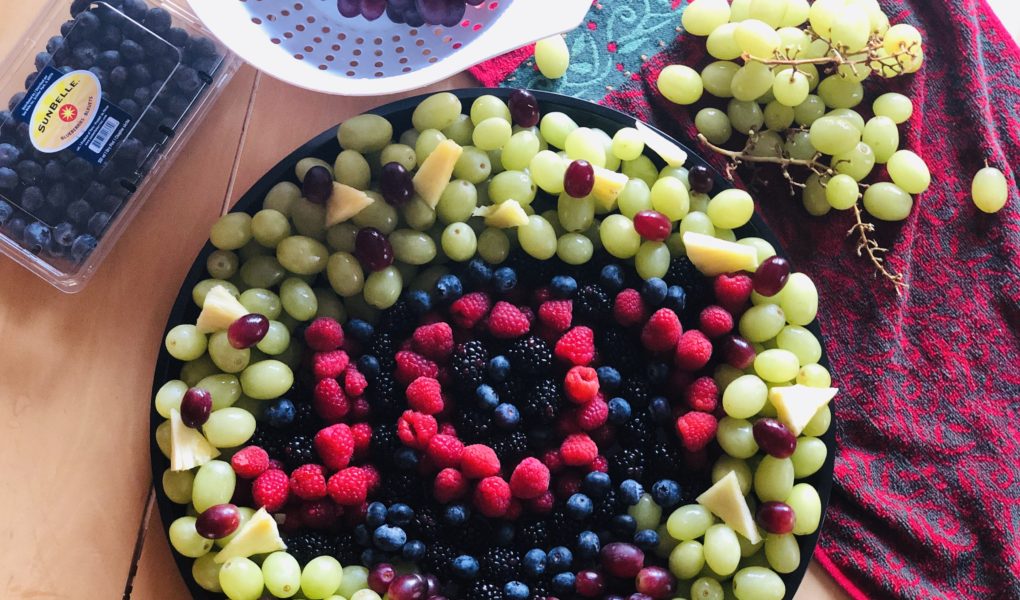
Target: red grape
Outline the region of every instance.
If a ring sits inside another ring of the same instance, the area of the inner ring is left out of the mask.
[[[380,177],[380,193],[388,204],[395,206],[402,206],[413,198],[414,190],[412,176],[402,164],[395,162],[390,162],[382,167]]]
[[[793,454],[797,445],[796,438],[785,425],[776,419],[762,418],[755,422],[752,429],[754,439],[760,448],[771,456],[778,458],[787,458]]]
[[[707,193],[712,190],[714,182],[710,171],[705,165],[695,165],[689,170],[688,181],[692,191],[703,193]]]
[[[640,571],[644,563],[644,552],[632,544],[614,542],[603,547],[601,551],[601,561],[607,572],[612,576],[628,578],[635,577]]]
[[[634,217],[634,228],[640,236],[648,240],[655,241],[663,241],[668,238],[672,228],[672,224],[668,217],[658,211],[650,210],[645,210],[637,213]]]
[[[316,165],[307,170],[302,183],[302,195],[311,202],[318,204],[324,204],[332,194],[333,177],[328,169],[320,165]]]
[[[378,271],[392,265],[394,258],[392,246],[384,234],[376,228],[366,227],[358,231],[355,242],[355,254],[361,264],[371,271]]]
[[[261,314],[251,313],[240,318],[233,322],[229,327],[227,332],[228,340],[231,346],[236,349],[244,349],[252,347],[261,341],[268,332],[270,323],[268,318]]]
[[[428,586],[426,581],[421,575],[415,574],[408,574],[397,577],[390,583],[386,596],[392,600],[424,600],[426,597]]]
[[[509,110],[514,123],[522,127],[532,127],[538,124],[540,119],[538,100],[530,91],[518,89],[511,93],[508,102]]]
[[[786,503],[774,501],[768,501],[760,505],[757,511],[756,518],[758,523],[766,532],[774,534],[786,534],[792,532],[795,523],[796,517],[794,510]]]
[[[764,296],[774,296],[782,290],[790,274],[790,266],[787,260],[778,256],[772,256],[763,261],[759,266],[753,276],[753,287],[755,291]]]
[[[182,421],[186,426],[197,429],[203,425],[208,419],[210,415],[212,406],[212,398],[210,392],[202,388],[191,387],[187,390],[182,399],[180,412]]]
[[[594,170],[591,164],[584,160],[575,160],[567,167],[564,177],[564,189],[569,196],[576,198],[583,198],[587,196],[591,193],[594,186]]]
[[[605,583],[604,579],[600,573],[593,570],[582,570],[576,574],[575,584],[575,588],[578,594],[585,597],[601,597],[605,590]]]
[[[675,591],[676,583],[674,578],[669,571],[661,567],[655,566],[652,566],[641,569],[636,578],[636,587],[638,592],[657,600],[671,597]]]
[[[367,20],[372,21],[380,17],[385,11],[387,4],[387,0],[360,0],[360,9],[361,13]]]
[[[393,566],[387,563],[379,563],[369,571],[368,580],[369,587],[378,594],[382,595],[387,592],[389,586],[394,580],[396,576],[396,572]]]
[[[751,343],[741,336],[731,335],[723,339],[722,344],[722,354],[726,363],[738,369],[746,369],[752,365],[756,356],[756,352]]]
[[[232,504],[219,504],[210,507],[197,517],[195,527],[200,536],[209,539],[220,539],[232,534],[240,525],[240,514],[238,508]]]

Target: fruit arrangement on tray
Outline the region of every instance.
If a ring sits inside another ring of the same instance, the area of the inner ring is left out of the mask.
[[[729,188],[698,159],[656,131],[603,108],[527,91],[441,93],[404,102],[404,110],[360,115],[341,123],[336,133],[341,151],[282,163],[259,206],[224,216],[214,225],[204,267],[209,276],[185,290],[166,337],[166,378],[156,382],[155,466],[172,546],[192,563],[193,580],[200,588],[238,600],[278,597],[370,599],[721,598],[776,600],[792,595],[814,543],[831,474],[831,382],[814,321],[819,298],[809,277],[792,271],[753,219],[753,200],[746,192]],[[571,115],[555,108],[560,101],[575,107]]]

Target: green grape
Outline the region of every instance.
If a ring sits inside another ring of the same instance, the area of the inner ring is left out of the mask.
[[[439,130],[449,126],[460,116],[462,108],[460,100],[457,96],[449,92],[433,93],[415,107],[412,116],[412,123],[415,129],[422,131],[429,129],[435,129]]]
[[[465,180],[473,184],[479,184],[487,180],[492,171],[492,164],[487,153],[480,150],[472,146],[465,146],[461,155],[456,162],[454,167],[453,176],[457,179]]]
[[[703,108],[695,115],[695,126],[699,133],[703,134],[711,143],[718,145],[726,143],[732,135],[732,128],[729,117],[723,111],[713,108]]]
[[[363,589],[356,592],[348,598],[351,600],[382,600],[382,597],[377,594],[377,593],[370,589]]]
[[[427,157],[431,154],[440,143],[446,140],[446,136],[441,131],[434,129],[426,129],[419,134],[416,140],[415,145],[416,160],[419,165],[423,163]],[[507,125],[508,130],[510,125]]]
[[[793,125],[795,110],[790,106],[786,106],[775,100],[767,104],[763,112],[764,118],[764,123],[767,129],[778,132],[786,130]]]
[[[416,146],[416,143],[419,136],[419,132],[413,128],[411,128],[404,131],[400,136],[398,140],[399,143],[407,146],[413,148]]]
[[[716,61],[707,65],[701,72],[701,78],[703,83],[704,89],[714,96],[721,98],[729,98],[733,96],[731,85],[735,75],[741,67],[732,61]]]
[[[680,580],[687,580],[693,578],[701,571],[705,564],[703,544],[694,540],[688,540],[679,544],[669,553],[668,564],[671,573]]]
[[[223,250],[236,250],[248,243],[252,238],[252,217],[246,213],[229,213],[224,215],[212,226],[210,234],[210,242],[217,248]]]
[[[830,211],[832,207],[828,202],[826,195],[826,186],[825,181],[815,173],[811,173],[805,183],[805,187],[803,188],[802,197],[803,204],[807,212],[813,216],[821,216],[826,214]],[[825,179],[829,178],[826,174]]]
[[[690,191],[689,174],[689,170],[682,166],[667,166],[663,167],[659,174],[659,179],[670,177],[674,178],[680,181],[688,191]]]
[[[612,214],[604,219],[599,228],[600,239],[604,248],[612,255],[617,258],[624,259],[632,257],[638,252],[641,241],[639,234],[635,230],[632,220],[621,214]]]
[[[794,534],[766,534],[764,542],[765,555],[769,566],[777,572],[785,574],[793,572],[800,564],[800,552],[799,545]]]
[[[237,254],[231,251],[219,250],[215,250],[207,257],[206,266],[207,270],[210,276],[217,279],[228,279],[232,277],[236,274],[239,264],[239,260]]]
[[[650,494],[646,493],[639,498],[638,503],[628,508],[627,513],[635,519],[638,529],[653,529],[657,527],[661,519],[662,510],[654,501]]]
[[[492,95],[484,95],[478,97],[472,104],[470,111],[471,122],[476,126],[486,119],[495,117],[510,122],[511,116],[509,109],[504,101],[497,97]]]
[[[730,18],[730,7],[726,0],[695,0],[681,13],[681,22],[685,30],[692,35],[703,36],[709,35],[717,28],[727,23]]]
[[[399,143],[387,145],[380,153],[379,160],[380,165],[384,165],[393,162],[400,164],[410,172],[417,166],[417,157],[413,147]],[[462,141],[465,143],[470,143],[470,135],[468,135],[467,140],[460,138],[455,140],[460,145]],[[443,133],[450,139],[454,138],[444,131]],[[464,115],[460,115],[464,120],[468,118]]]
[[[752,342],[763,342],[776,336],[786,324],[787,316],[779,304],[767,303],[754,306],[747,310],[739,319],[738,328],[741,335]],[[777,298],[782,300],[782,291]]]
[[[748,374],[737,378],[724,389],[722,400],[726,414],[737,419],[747,419],[758,413],[766,403],[768,391],[767,386],[758,376]]]
[[[357,591],[368,588],[368,582],[369,570],[363,566],[357,565],[349,565],[342,568],[343,574],[341,580],[341,585],[335,593],[346,598],[352,597]]]
[[[233,494],[236,483],[236,476],[230,464],[220,460],[212,460],[199,467],[194,479],[193,486],[192,502],[196,510],[200,513],[212,506],[229,502]]]
[[[809,22],[813,31],[827,41],[830,35],[832,25],[838,18],[840,13],[844,7],[845,0],[816,0],[811,6],[808,14]]]
[[[928,167],[922,158],[910,150],[897,150],[888,160],[887,168],[892,181],[906,192],[912,194],[919,194],[925,191],[930,185],[931,177]]]
[[[763,379],[768,382],[779,383],[793,380],[799,371],[800,365],[796,355],[789,351],[777,348],[775,349],[768,349],[757,355],[754,361],[755,372]]]
[[[749,7],[749,17],[763,21],[773,28],[777,28],[782,25],[787,8],[787,0],[751,0]]]
[[[542,136],[550,145],[561,149],[565,147],[567,136],[579,126],[568,116],[561,112],[548,112],[542,118],[540,124],[540,131]]]
[[[186,361],[195,360],[205,353],[207,346],[207,338],[194,325],[182,324],[174,327],[167,334],[165,341],[165,346],[169,354],[179,360]]]
[[[750,467],[744,459],[729,456],[724,454],[719,457],[713,466],[711,473],[712,482],[716,483],[731,472],[735,475],[742,494],[747,495],[751,489],[753,477],[752,472]],[[755,445],[755,452],[758,450]]]
[[[707,214],[693,211],[687,214],[681,221],[678,230],[681,235],[689,231],[715,236],[715,228]]]
[[[821,514],[821,501],[815,488],[809,484],[801,483],[794,486],[785,499],[785,502],[793,508],[796,518],[793,531],[794,535],[808,535],[815,532],[820,524]]]
[[[203,378],[211,374],[221,372],[207,353],[196,360],[189,361],[182,366],[179,378],[190,386],[197,384]]]
[[[713,374],[713,378],[719,389],[724,389],[737,378],[743,375],[743,371],[724,363],[717,365]]]
[[[335,225],[329,228],[326,233],[326,237],[327,245],[333,250],[353,253],[355,248],[355,243],[358,227],[350,222],[344,222]]]
[[[807,436],[820,436],[825,434],[828,430],[831,424],[832,413],[829,406],[823,406],[814,416],[805,427],[802,433]],[[798,379],[797,383],[803,383]]]
[[[652,209],[651,196],[649,187],[642,179],[630,179],[621,191],[617,199],[619,212],[625,216],[632,219],[640,211]]]
[[[444,252],[448,257],[455,261],[462,262],[466,261],[473,257],[477,248],[477,241],[475,233],[470,226],[462,222],[457,223],[452,223],[443,230],[441,238],[441,245]]]
[[[818,292],[812,280],[806,275],[802,273],[794,273],[789,276],[788,281],[779,295],[779,304],[786,319],[791,325],[805,326],[815,319],[818,303]]]
[[[584,127],[578,127],[566,137],[564,149],[571,160],[585,160],[597,167],[606,167],[606,155],[605,148],[600,137],[591,129]]]
[[[881,95],[872,104],[874,115],[887,117],[893,120],[897,125],[906,122],[912,116],[913,110],[912,102],[909,97],[902,94],[889,92]]]
[[[222,593],[222,588],[219,582],[220,565],[214,560],[218,552],[210,552],[198,558],[193,562],[191,571],[196,583],[203,589],[215,593]]]
[[[873,150],[867,144],[860,142],[850,151],[833,156],[833,165],[838,173],[849,175],[857,181],[863,180],[872,170],[876,161]]]
[[[832,75],[822,80],[818,87],[818,94],[827,105],[834,108],[851,108],[863,102],[864,91],[861,83],[843,78],[837,75]]]
[[[811,40],[810,36],[801,28],[794,26],[785,26],[776,30],[780,38],[780,51],[783,55],[792,59],[801,58],[806,49],[810,44]]]
[[[395,266],[390,266],[370,274],[365,282],[364,291],[364,298],[368,304],[376,308],[383,310],[393,305],[399,297],[402,290],[403,282],[401,274]],[[469,231],[473,234],[469,227],[464,227]]]
[[[838,48],[846,54],[850,54],[863,50],[867,44],[871,33],[871,23],[868,15],[864,8],[858,5],[850,5],[841,11],[838,18],[833,21],[830,32],[830,40],[834,46]]]
[[[506,260],[509,253],[509,239],[504,231],[500,229],[491,227],[486,227],[478,237],[478,255],[489,264],[499,264]]]
[[[794,481],[794,472],[792,462],[789,458],[781,459],[766,454],[761,460],[755,472],[754,479],[754,492],[761,501],[784,501],[793,487]]]
[[[709,55],[720,60],[732,60],[741,56],[742,51],[739,45],[737,45],[734,35],[738,22],[726,23],[714,29],[708,36],[706,43],[706,48]]]
[[[256,256],[242,264],[240,270],[240,277],[245,285],[258,288],[268,288],[278,284],[286,275],[286,270],[274,256]]]
[[[693,69],[684,65],[668,65],[661,71],[656,83],[657,87],[666,99],[674,103],[684,105],[692,104],[698,101],[703,94],[704,86],[700,75]]]
[[[560,194],[563,190],[563,180],[566,169],[569,163],[557,154],[548,150],[542,150],[532,157],[529,167],[530,173],[534,183],[544,191],[551,194]]]
[[[295,175],[302,183],[306,174],[313,166],[321,166],[327,169],[332,177],[333,173],[332,168],[327,162],[321,159],[313,157],[305,157],[307,158],[300,159],[295,166]]]
[[[734,129],[739,132],[745,134],[752,130],[756,131],[760,129],[764,123],[764,117],[761,109],[757,102],[746,102],[734,99],[729,102],[727,109],[727,115],[731,122]]]
[[[528,168],[533,158],[540,150],[540,142],[538,136],[527,129],[513,134],[503,149],[501,159],[504,169],[511,171],[522,171]]]
[[[797,383],[812,387],[829,387],[831,384],[831,377],[827,369],[817,364],[806,364],[800,370],[797,377]],[[807,434],[810,435],[820,435],[818,434]]]
[[[770,243],[763,239],[755,237],[747,237],[737,241],[738,244],[746,245],[756,249],[758,256],[759,262],[762,262],[769,257],[777,255],[774,248]]]
[[[899,23],[889,28],[886,32],[883,41],[883,47],[890,56],[900,52],[907,51],[913,51],[918,52],[921,46],[922,40],[920,33],[916,28],[908,24]],[[899,59],[902,64],[906,65],[908,57],[904,56]]]
[[[368,162],[362,154],[353,150],[344,150],[336,157],[333,167],[334,176],[337,182],[361,190],[366,190],[370,187],[372,173]]]
[[[292,205],[290,217],[293,223],[295,229],[298,234],[318,239],[324,238],[325,232],[325,206],[313,203],[303,198],[301,198]]]
[[[557,218],[560,224],[568,232],[579,232],[588,229],[594,221],[595,205],[594,199],[590,196],[583,198],[574,198],[565,193],[559,195],[557,202]]]
[[[733,97],[740,101],[754,101],[766,93],[773,87],[775,76],[772,70],[766,65],[757,61],[748,61],[733,74],[730,87]]]
[[[784,146],[784,151],[790,158],[802,160],[808,160],[813,158],[817,151],[811,144],[809,132],[803,131],[793,131],[787,135],[787,139]]]
[[[264,360],[253,364],[245,370],[240,377],[241,388],[245,395],[258,400],[265,400],[277,398],[284,394],[292,386],[294,377],[290,367],[278,360]]]
[[[776,131],[762,131],[756,137],[751,145],[748,153],[753,156],[768,157],[778,158],[783,156],[784,140]]]
[[[637,129],[630,127],[625,127],[618,130],[613,137],[611,149],[613,155],[620,160],[633,160],[640,156],[644,150],[644,142],[640,133]]]
[[[1008,198],[1008,184],[1004,174],[999,169],[992,167],[985,167],[977,172],[972,180],[971,189],[972,200],[978,209],[989,214],[997,212],[1004,206]]]
[[[706,194],[698,192],[692,192],[690,195],[690,212],[697,212],[706,213],[708,205],[710,201],[710,197]]]
[[[327,276],[334,291],[342,297],[349,297],[360,293],[364,286],[365,277],[359,261],[349,252],[338,252],[331,255],[327,264]]]
[[[534,53],[536,65],[543,76],[549,79],[557,79],[564,76],[569,66],[570,60],[570,54],[563,35],[555,35],[536,42]]]
[[[729,455],[735,458],[745,459],[754,456],[759,449],[753,437],[752,424],[744,419],[736,419],[726,416],[719,421],[717,438],[722,449]]]
[[[671,257],[668,247],[663,242],[645,241],[641,245],[635,257],[635,266],[638,274],[641,278],[646,279],[665,276],[669,268]]]
[[[378,115],[366,113],[348,119],[342,123],[338,129],[337,136],[341,147],[358,151],[364,154],[382,150],[391,140],[393,136],[392,126],[387,119]]]
[[[262,573],[266,588],[275,598],[288,598],[295,595],[301,587],[301,567],[296,558],[283,551],[273,553],[266,557],[262,565]]]
[[[291,182],[281,182],[274,185],[265,196],[263,203],[263,208],[275,210],[289,217],[291,206],[301,198],[301,191],[299,187]]]
[[[824,103],[820,97],[813,94],[809,94],[805,101],[794,108],[795,121],[802,126],[809,127],[820,118],[824,116],[826,108]]]
[[[700,577],[691,584],[690,597],[694,600],[725,600],[725,593],[722,586],[716,579],[709,577]]]
[[[734,572],[739,564],[740,556],[740,549],[736,533],[728,526],[724,524],[715,524],[708,528],[705,534],[704,543],[704,551],[706,566],[722,576],[727,576]]]
[[[256,426],[256,422],[252,414],[242,408],[228,407],[213,411],[202,428],[203,432],[210,443],[218,448],[230,448],[237,447],[245,443],[253,434]]]
[[[812,123],[810,127],[810,142],[820,152],[831,155],[839,155],[853,150],[861,139],[861,133],[849,119],[833,116],[823,116]]]
[[[278,321],[270,320],[269,324],[269,328],[265,336],[256,346],[258,350],[268,355],[279,355],[287,349],[290,343],[290,333],[288,328]]]
[[[303,236],[290,236],[281,241],[277,247],[277,259],[280,265],[293,273],[303,275],[315,275],[325,269],[329,255],[329,251],[325,245],[314,239]]]
[[[500,149],[510,140],[512,133],[510,122],[498,117],[491,117],[477,124],[472,134],[472,139],[474,146],[483,151],[490,151]]]
[[[489,198],[494,205],[510,199],[518,201],[522,206],[530,204],[535,199],[537,192],[537,187],[527,172],[519,171],[505,171],[498,174],[491,179],[488,186]]]
[[[389,236],[389,241],[392,247],[395,259],[404,263],[414,265],[424,265],[432,261],[436,254],[436,247],[432,238],[423,232],[406,229],[398,229]]]
[[[870,185],[863,195],[864,206],[867,211],[878,219],[886,221],[900,221],[908,218],[913,206],[913,198],[905,191],[895,184],[887,182],[878,182]]]
[[[409,202],[402,207],[402,213],[405,223],[414,230],[421,232],[430,228],[436,222],[436,211],[432,208],[419,196],[415,194]]]
[[[336,592],[342,583],[343,573],[341,563],[331,556],[318,556],[305,565],[300,578],[301,592],[310,600],[318,600],[326,598]]]
[[[158,425],[154,435],[158,447],[163,455],[169,460],[171,453],[171,425],[169,420],[167,420]]]
[[[654,184],[658,177],[658,169],[648,156],[643,155],[632,161],[624,161],[621,169],[623,173],[632,178],[640,179],[650,186]]]
[[[824,442],[816,437],[802,437],[797,440],[796,450],[790,458],[793,464],[795,477],[799,479],[810,476],[817,472],[823,465],[827,456],[827,448]]]
[[[756,58],[763,59],[769,59],[773,57],[781,42],[778,34],[775,29],[768,24],[760,20],[749,18],[740,22],[734,32],[734,39],[741,50]]]
[[[837,108],[826,113],[826,116],[831,116],[843,118],[848,120],[853,124],[855,128],[863,134],[866,124],[862,115],[858,112],[849,108]]]
[[[682,219],[688,214],[690,201],[688,189],[679,179],[672,177],[663,177],[655,182],[650,191],[650,197],[653,209],[663,214],[672,221],[678,221]]]
[[[250,260],[255,257],[264,256],[274,256],[274,249],[266,247],[253,240],[236,251],[239,258],[239,262],[243,264],[246,261]],[[305,202],[302,198],[301,202]]]
[[[219,582],[223,591],[230,600],[258,600],[262,595],[264,588],[264,582],[262,571],[258,565],[250,559],[242,557],[234,557],[224,562],[220,568],[219,577]]]
[[[178,504],[190,504],[191,500],[194,480],[194,474],[190,471],[174,471],[167,469],[163,471],[162,480],[162,485],[164,492],[171,501]]]
[[[234,373],[242,371],[248,364],[250,359],[251,353],[250,349],[236,349],[230,344],[225,331],[221,331],[213,334],[209,339],[208,346],[208,352],[214,364],[222,371],[228,373]]]
[[[788,107],[794,107],[803,103],[808,97],[810,91],[810,87],[807,75],[791,68],[777,72],[772,89],[777,102]]]
[[[312,289],[307,283],[300,279],[292,277],[283,281],[280,287],[280,296],[283,309],[289,315],[299,321],[307,321],[313,319],[317,311],[317,300]]]
[[[205,389],[210,393],[212,400],[212,410],[214,411],[231,406],[240,398],[242,390],[238,378],[233,375],[220,373],[206,376],[199,381],[194,387]]]
[[[548,220],[538,215],[531,215],[527,223],[517,228],[518,237],[522,249],[531,256],[543,260],[547,260],[557,253],[557,239],[555,230]]]
[[[868,121],[863,132],[862,141],[873,149],[876,163],[885,164],[896,151],[900,141],[898,129],[894,121],[888,117],[882,116],[876,116]]]
[[[323,317],[331,318],[342,324],[347,321],[347,315],[342,300],[330,289],[323,287],[317,287],[312,290],[316,297],[317,305],[316,318]],[[270,345],[270,348],[275,348],[280,351],[269,352],[265,354],[279,354],[287,349],[286,345]],[[255,346],[262,352],[266,352],[262,348],[261,342]],[[278,339],[277,344],[283,341]],[[289,344],[289,334],[287,340]]]
[[[783,328],[777,337],[778,347],[792,352],[796,355],[800,365],[805,365],[815,363],[821,358],[822,351],[820,343],[816,337],[808,330],[800,326],[792,325]]]
[[[825,188],[825,198],[831,207],[840,210],[846,210],[856,205],[860,194],[858,182],[852,177],[846,174],[840,174],[831,178],[828,182]]]
[[[213,541],[200,536],[195,528],[196,517],[185,516],[177,519],[170,525],[168,534],[171,544],[177,552],[190,558],[197,558],[209,552],[213,545]]]
[[[715,519],[709,510],[700,504],[689,504],[676,508],[668,518],[666,524],[670,536],[681,541],[693,540],[704,535]]]
[[[752,0],[731,0],[731,11],[730,22],[734,23],[738,23],[749,18],[750,18],[750,5]]]
[[[271,291],[263,288],[250,288],[241,294],[239,301],[249,312],[263,315],[270,319],[275,319],[279,316],[282,309],[279,297]]]
[[[785,597],[786,589],[784,582],[775,572],[763,567],[752,566],[740,570],[734,576],[733,585],[735,600],[781,600]]]
[[[734,188],[719,192],[709,203],[707,213],[713,224],[717,228],[733,229],[740,227],[749,222],[754,210],[753,199],[746,191]]]

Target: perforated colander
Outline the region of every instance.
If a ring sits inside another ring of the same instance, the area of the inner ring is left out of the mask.
[[[338,12],[336,0],[189,0],[191,7],[212,33],[243,59],[272,76],[304,88],[333,94],[365,96],[392,93],[422,87],[448,77],[484,60],[542,38],[574,28],[581,22],[592,0],[487,0],[479,6],[468,6],[463,20],[455,27],[428,26],[414,27],[393,23],[385,17],[370,22],[362,17],[344,18]]]

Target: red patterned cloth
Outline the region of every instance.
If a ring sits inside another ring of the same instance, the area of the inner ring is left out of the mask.
[[[902,144],[920,154],[931,168],[933,183],[904,223],[878,224],[877,239],[890,250],[887,263],[905,276],[909,287],[898,297],[888,281],[875,277],[871,263],[855,255],[855,240],[845,235],[853,222],[852,213],[835,211],[821,218],[810,217],[788,193],[776,171],[759,171],[753,182],[761,211],[800,269],[813,277],[823,299],[819,316],[837,387],[843,388],[836,405],[839,448],[832,501],[815,559],[855,598],[1020,599],[1020,337],[1020,205],[1014,168],[1020,161],[1020,51],[984,0],[879,0],[892,22],[911,22],[925,34],[926,63],[920,73],[886,82],[868,80],[865,85],[869,99],[886,90],[903,92],[913,99],[916,112],[901,129]],[[669,104],[655,89],[654,81],[663,66],[679,62],[699,68],[707,62],[703,39],[682,34],[658,53],[657,40],[648,40],[648,57],[635,79],[594,100],[652,122],[683,139],[694,140],[693,113],[705,105],[723,106],[716,100],[704,100],[690,109]],[[970,200],[970,180],[985,160],[1004,170],[1011,185],[1007,206],[994,216],[980,213]],[[475,69],[482,82],[514,85],[506,59]],[[521,70],[531,70],[526,51],[508,59]],[[612,0],[599,7],[604,10],[648,0]]]

